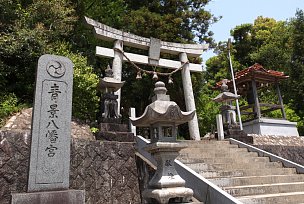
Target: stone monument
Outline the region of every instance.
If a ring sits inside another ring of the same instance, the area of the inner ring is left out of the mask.
[[[31,133],[32,137],[28,183],[28,193],[18,194],[12,194],[12,204],[34,204],[39,203],[43,204],[62,203],[70,203],[79,204],[84,203],[84,191],[76,190],[69,190],[70,151],[71,123],[72,98],[73,80],[73,63],[66,57],[50,55],[44,55],[39,58],[36,79],[35,101],[34,103]]]
[[[142,116],[135,118],[130,118],[133,125],[139,127],[150,127],[151,143],[147,146],[146,150],[151,153],[157,162],[157,169],[153,177],[148,184],[148,189],[143,190],[143,196],[148,203],[158,203],[162,204],[188,202],[193,197],[193,190],[185,187],[185,181],[177,174],[174,164],[174,160],[179,154],[180,150],[186,147],[186,146],[176,141],[178,125],[186,122],[190,120],[194,117],[195,111],[186,112],[182,112],[179,107],[175,102],[171,101],[169,95],[166,95],[167,90],[164,83],[159,81],[155,85],[153,101],[150,105],[147,106]]]

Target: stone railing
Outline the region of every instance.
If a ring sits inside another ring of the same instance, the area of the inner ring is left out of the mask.
[[[242,203],[223,190],[206,179],[179,161],[175,159],[175,167],[178,173],[186,182],[186,187],[191,188],[194,192],[194,197],[205,204],[218,204],[222,203],[229,204],[242,204]],[[145,147],[150,141],[140,136],[136,136],[136,146],[137,152],[143,156],[148,161],[155,165],[156,163],[151,154],[144,150]]]

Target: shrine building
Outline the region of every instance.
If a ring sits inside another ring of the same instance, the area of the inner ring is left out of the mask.
[[[283,102],[279,86],[279,82],[289,77],[282,72],[271,70],[264,69],[262,65],[255,63],[255,64],[243,70],[236,73],[235,77],[235,81],[237,89],[237,94],[241,95],[247,102],[247,104],[240,107],[241,114],[245,120],[243,118],[243,128],[246,133],[251,134],[267,135],[290,136],[299,136],[296,125],[296,122],[291,122],[287,120]],[[261,97],[262,94],[267,94],[275,87],[277,98],[277,102],[272,104],[262,102]],[[281,110],[281,118],[275,118],[267,117],[268,113],[277,110]],[[230,90],[233,90],[233,83],[230,79],[227,83]],[[220,87],[221,83],[222,82],[218,82],[216,87]]]

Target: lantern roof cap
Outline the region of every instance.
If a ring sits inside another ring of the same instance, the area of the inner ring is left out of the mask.
[[[155,84],[153,102],[147,106],[142,116],[136,118],[130,117],[131,122],[134,126],[143,127],[147,127],[155,124],[174,125],[178,125],[190,121],[194,116],[195,110],[187,112],[181,111],[179,106],[173,101],[170,101],[170,97],[166,94],[167,90],[164,82],[159,81],[155,83]]]
[[[224,102],[233,101],[239,98],[241,96],[232,93],[230,92],[229,91],[227,84],[228,80],[227,79],[224,79],[220,82],[222,82],[221,87],[221,91],[223,92],[218,95],[213,99],[212,100],[216,102]]]
[[[105,71],[105,77],[100,79],[98,87],[100,90],[109,89],[113,90],[113,92],[115,92],[119,90],[124,84],[125,82],[114,78],[113,72],[109,65],[108,65],[106,70]]]

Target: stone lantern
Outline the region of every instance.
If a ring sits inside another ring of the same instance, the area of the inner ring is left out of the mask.
[[[103,94],[101,99],[102,103],[102,122],[119,122],[121,117],[118,110],[118,104],[117,100],[119,95],[115,95],[115,92],[119,90],[125,84],[119,80],[115,79],[113,75],[113,71],[108,64],[106,71],[105,69],[105,77],[100,79],[99,83],[98,88]]]
[[[227,84],[228,79],[223,79],[222,82],[221,89],[222,93],[221,93],[212,100],[219,103],[222,103],[222,106],[220,108],[223,119],[223,123],[227,128],[236,127],[238,126],[236,119],[236,114],[235,110],[236,110],[235,106],[232,105],[231,102],[234,101],[240,97],[239,95],[236,95],[230,92],[229,92]]]
[[[250,143],[252,139],[251,137],[247,137],[247,135],[244,131],[239,129],[239,125],[236,120],[236,107],[232,105],[232,102],[239,98],[240,96],[233,93],[229,92],[227,82],[229,81],[225,78],[222,82],[221,89],[222,93],[221,93],[212,100],[216,102],[222,103],[222,105],[220,108],[224,130],[224,136]],[[218,129],[218,134],[220,134],[219,131],[221,129]]]
[[[115,79],[113,75],[113,72],[109,65],[105,71],[105,77],[100,79],[100,81],[98,85],[98,89],[102,92],[101,101],[101,112],[102,114],[100,119],[99,117],[99,132],[95,135],[97,140],[111,141],[124,142],[134,142],[134,135],[128,131],[128,128],[126,124],[121,124],[121,116],[118,109],[118,95],[114,94],[125,84],[119,80]]]
[[[154,91],[155,95],[152,100],[153,102],[147,106],[142,116],[135,118],[130,118],[133,125],[139,127],[149,127],[150,129],[151,142],[145,149],[152,154],[157,162],[157,169],[153,177],[148,184],[148,189],[144,190],[143,197],[150,203],[160,203],[162,204],[178,202],[187,202],[193,197],[193,190],[185,187],[185,182],[178,174],[174,166],[174,160],[179,154],[180,150],[186,147],[186,146],[176,141],[177,131],[178,125],[189,121],[194,117],[195,111],[187,112],[183,112],[175,102],[171,101],[169,95],[166,95],[167,90],[164,83],[159,81],[155,85]]]

